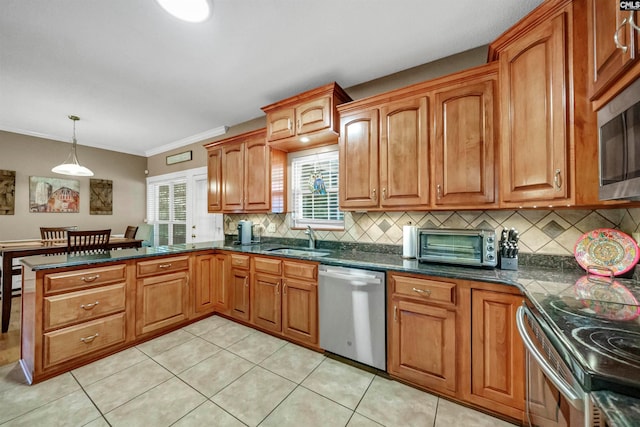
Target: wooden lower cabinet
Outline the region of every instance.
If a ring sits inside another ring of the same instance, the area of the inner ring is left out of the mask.
[[[216,286],[217,274],[216,256],[212,254],[200,255],[195,256],[195,282],[193,288],[193,294],[194,300],[193,307],[196,315],[213,312],[215,308],[216,298]]]
[[[519,416],[524,410],[525,388],[524,347],[516,327],[515,314],[523,299],[521,295],[506,293],[490,290],[472,288],[470,292],[471,314],[471,333],[470,337],[472,358],[470,358],[471,381],[470,387],[465,390],[468,394],[467,398],[472,402],[501,408],[506,415]]]
[[[522,303],[523,297],[517,288],[511,286],[462,280],[435,278],[412,274],[390,272],[387,277],[388,295],[388,360],[387,367],[390,375],[432,392],[439,393],[484,409],[518,422],[523,421],[525,392],[524,347],[515,326],[515,311]]]
[[[230,314],[231,316],[242,320],[249,321],[250,319],[250,287],[249,283],[250,277],[250,272],[246,269],[232,268],[231,270],[229,283],[231,307]]]
[[[138,279],[137,283],[136,306],[136,335],[142,335],[173,326],[187,320],[189,312],[189,280],[188,271],[182,271]]]
[[[256,325],[275,332],[280,332],[282,328],[282,303],[280,291],[282,283],[281,277],[262,273],[254,273],[252,280],[253,286],[252,296],[253,306],[251,312],[252,322]]]
[[[455,311],[420,303],[403,300],[397,297],[393,297],[391,310],[394,316],[389,319],[391,333],[388,369],[390,373],[424,386],[446,393],[455,392],[456,388],[456,317]]]
[[[282,321],[282,330],[284,335],[294,340],[313,345],[318,345],[317,282],[305,281],[297,279],[285,278],[283,286],[282,304],[283,308]]]
[[[317,304],[317,264],[263,257],[252,257],[251,322],[255,325],[269,331],[278,333],[289,339],[314,346],[318,345]]]

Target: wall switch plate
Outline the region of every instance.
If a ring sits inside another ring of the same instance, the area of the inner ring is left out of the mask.
[[[275,233],[276,231],[276,227],[274,223],[270,223],[267,228],[267,232],[271,233]]]

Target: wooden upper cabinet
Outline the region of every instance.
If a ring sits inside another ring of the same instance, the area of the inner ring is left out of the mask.
[[[434,110],[435,121],[432,151],[433,155],[434,181],[435,193],[433,203],[437,206],[449,207],[454,206],[471,206],[476,207],[496,203],[495,190],[495,152],[497,144],[494,139],[494,121],[498,118],[493,109],[497,107],[494,95],[497,82],[497,69],[493,63],[482,68],[478,75],[469,79],[465,84],[437,90],[434,96]]]
[[[502,202],[546,202],[568,198],[568,160],[569,153],[567,100],[571,99],[568,92],[569,82],[567,78],[569,60],[566,55],[565,44],[570,13],[570,9],[543,21],[507,46],[500,54],[502,138],[501,149],[501,176]]]
[[[245,201],[244,210],[249,211],[268,211],[270,207],[270,179],[271,173],[270,150],[264,138],[257,138],[245,141],[244,176],[245,174],[244,187]]]
[[[339,123],[336,106],[352,100],[336,82],[308,91],[261,108],[267,114],[267,140],[270,146],[286,152],[303,150],[313,147],[337,143],[339,127]]]
[[[285,192],[286,186],[286,153],[272,149],[267,145],[265,129],[259,129],[220,141],[216,141],[205,145],[208,151],[208,177],[209,181],[208,204],[208,212],[269,212],[281,213],[286,210]]]
[[[208,175],[208,212],[220,212],[222,209],[222,195],[221,191],[222,185],[222,148],[216,148],[208,151],[208,161],[207,165]]]
[[[222,207],[223,211],[243,211],[245,206],[244,203],[244,174],[245,164],[244,160],[245,154],[245,147],[244,143],[234,143],[223,146],[222,151]]]
[[[426,205],[429,200],[429,176],[427,106],[427,97],[421,97],[404,100],[383,105],[380,109],[381,122],[380,145],[380,186],[379,195],[381,207],[417,207]]]
[[[275,141],[286,138],[291,137],[295,135],[295,127],[296,113],[294,108],[284,108],[270,114],[267,119],[268,139],[270,141]]]
[[[604,0],[588,0],[589,32],[589,53],[592,76],[589,94],[592,99],[599,95],[631,64],[638,58],[638,51],[636,31],[632,28],[628,21],[633,12],[619,11],[619,2],[613,2]],[[620,47],[615,44],[614,36],[617,36]]]
[[[341,133],[339,145],[339,188],[340,208],[345,209],[372,208],[378,207],[378,184],[379,180],[378,165],[378,148],[379,122],[378,109],[370,109],[341,117]]]

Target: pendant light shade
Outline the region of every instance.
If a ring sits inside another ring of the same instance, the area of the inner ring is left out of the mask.
[[[94,174],[92,171],[85,167],[80,165],[77,158],[76,149],[77,143],[75,131],[75,125],[76,121],[81,120],[76,116],[71,115],[67,117],[73,121],[73,135],[71,152],[65,162],[52,168],[52,172],[65,175],[82,176],[93,176]]]

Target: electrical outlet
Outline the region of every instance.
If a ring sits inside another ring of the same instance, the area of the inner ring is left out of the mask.
[[[276,228],[275,223],[270,223],[267,228],[267,232],[271,233],[275,233],[276,232]]]

